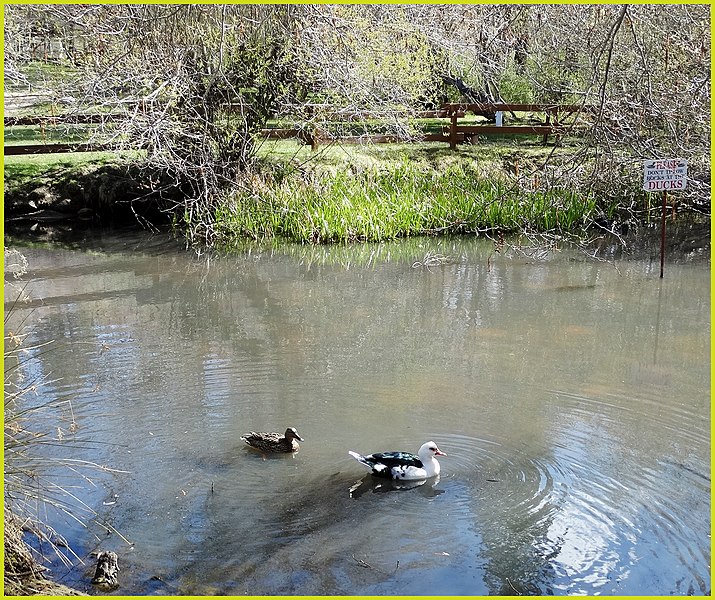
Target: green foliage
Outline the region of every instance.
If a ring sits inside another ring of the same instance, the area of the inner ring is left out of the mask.
[[[397,109],[414,105],[418,102],[439,104],[443,101],[439,73],[443,72],[445,56],[443,52],[435,47],[424,31],[411,22],[407,13],[399,8],[384,16],[380,7],[366,10],[362,5],[344,5],[335,8],[337,17],[350,25],[348,31],[341,35],[336,33],[323,41],[323,47],[319,49],[331,61],[346,59],[344,68],[340,70],[339,81],[327,82],[327,89],[322,90],[322,99],[339,105],[362,106],[367,108],[383,104],[394,105]],[[317,73],[316,80],[320,80],[321,74]]]
[[[526,68],[527,78],[534,82],[534,97],[536,102],[550,102],[568,104],[579,103],[582,99],[581,92],[589,87],[589,78],[588,58],[575,49],[571,48],[561,48],[553,53],[547,61],[540,59],[529,58],[526,62]]]
[[[596,207],[594,199],[568,190],[557,188],[546,191],[531,191],[513,182],[484,178],[474,167],[458,164],[441,171],[422,170],[405,161],[390,169],[367,169],[355,174],[344,171],[305,179],[294,175],[272,186],[254,180],[244,192],[235,194],[218,209],[215,221],[221,236],[229,238],[237,234],[257,239],[281,237],[300,242],[318,243],[386,240],[425,234],[499,231],[570,231],[589,219]]]
[[[531,104],[536,102],[536,95],[532,84],[526,76],[520,75],[514,70],[513,66],[509,66],[502,74],[499,81],[499,88],[501,95],[505,102],[524,104]]]
[[[264,38],[257,35],[246,38],[228,34],[220,40],[220,46],[214,46],[210,37],[198,51],[188,52],[182,65],[184,71],[182,81],[189,89],[174,101],[168,98],[172,116],[177,126],[177,136],[172,149],[189,159],[199,157],[203,163],[214,164],[220,173],[230,177],[232,172],[245,169],[253,158],[254,148],[254,137],[276,113],[280,105],[300,94],[299,85],[288,48],[277,38]]]

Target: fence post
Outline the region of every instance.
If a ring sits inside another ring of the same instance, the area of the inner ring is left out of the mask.
[[[551,124],[551,115],[549,109],[547,108],[545,112],[546,116],[545,121],[545,125],[548,125],[547,126]],[[546,146],[548,142],[548,133],[545,133],[542,142],[544,146]]]

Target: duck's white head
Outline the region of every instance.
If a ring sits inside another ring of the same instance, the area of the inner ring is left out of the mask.
[[[430,441],[423,444],[420,448],[418,452],[418,456],[421,461],[425,463],[435,458],[435,456],[446,456],[446,454],[440,450],[437,446],[434,441]]]

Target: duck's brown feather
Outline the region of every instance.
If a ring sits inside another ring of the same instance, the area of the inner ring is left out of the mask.
[[[253,432],[253,431],[242,436],[241,439],[250,446],[265,452],[285,452],[283,453],[295,452],[299,450],[299,443],[294,439],[289,438],[282,434],[271,432]]]

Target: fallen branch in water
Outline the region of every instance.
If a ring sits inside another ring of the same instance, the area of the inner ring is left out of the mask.
[[[391,573],[387,573],[381,569],[374,567],[365,561],[356,557],[355,554],[351,554],[352,557],[361,567],[366,568],[373,569],[383,574],[388,575],[394,574],[398,570],[399,566],[399,560],[396,561],[396,565],[394,571]]]

